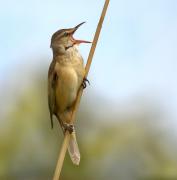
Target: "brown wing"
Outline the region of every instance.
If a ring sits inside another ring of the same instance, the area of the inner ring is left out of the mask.
[[[56,100],[55,96],[56,82],[57,78],[58,78],[54,68],[55,68],[55,61],[52,61],[52,63],[50,65],[48,73],[48,104],[50,113],[51,125],[52,129],[53,127],[53,114],[55,114],[55,111],[54,113],[56,102],[55,104]]]

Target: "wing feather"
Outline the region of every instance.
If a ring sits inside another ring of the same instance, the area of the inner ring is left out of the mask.
[[[48,103],[50,115],[51,122],[51,126],[53,129],[53,115],[55,114],[56,98],[55,92],[56,88],[57,78],[58,78],[56,73],[55,70],[55,61],[52,61],[52,62],[49,68],[48,75]]]

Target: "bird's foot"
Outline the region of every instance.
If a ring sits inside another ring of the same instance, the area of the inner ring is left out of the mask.
[[[74,125],[73,124],[63,123],[63,127],[65,132],[68,131],[71,135],[74,131]]]
[[[82,84],[83,89],[85,89],[87,86],[87,82],[90,86],[90,83],[88,79],[86,78],[84,78]]]

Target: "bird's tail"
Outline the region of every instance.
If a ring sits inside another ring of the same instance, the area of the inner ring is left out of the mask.
[[[80,154],[76,138],[75,130],[74,133],[73,131],[70,138],[69,147],[68,145],[68,150],[70,157],[72,161],[75,165],[79,165],[80,161]]]

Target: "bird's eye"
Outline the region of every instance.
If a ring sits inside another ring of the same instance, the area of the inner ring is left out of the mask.
[[[63,36],[67,36],[69,34],[66,32],[64,32]]]

